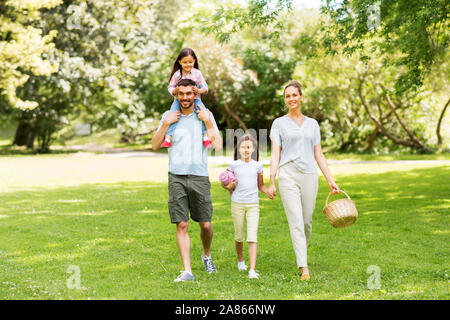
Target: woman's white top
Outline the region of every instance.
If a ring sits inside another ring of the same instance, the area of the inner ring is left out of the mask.
[[[286,115],[274,120],[270,133],[270,139],[281,147],[281,154],[279,166],[280,167],[289,162],[292,161],[299,170],[304,173],[317,173],[316,164],[314,154],[314,146],[320,142],[320,129],[318,123],[315,119],[311,118],[305,116],[305,120],[300,127],[293,119]]]

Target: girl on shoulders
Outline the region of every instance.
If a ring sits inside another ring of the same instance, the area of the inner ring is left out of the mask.
[[[174,101],[170,109],[173,112],[180,111],[180,104],[176,97],[177,91],[178,90],[176,86],[177,82],[182,79],[192,79],[196,84],[195,90],[196,96],[194,103],[195,103],[195,110],[199,110],[198,105],[206,109],[201,100],[201,95],[208,93],[208,86],[201,72],[200,73],[197,57],[194,51],[190,48],[183,48],[174,63],[170,78],[168,89],[172,96],[175,96]],[[176,122],[171,124],[166,133],[165,138],[160,147],[172,147],[171,139],[177,124]],[[202,123],[202,128],[203,142],[204,146],[208,148],[213,145],[208,137],[205,125]]]

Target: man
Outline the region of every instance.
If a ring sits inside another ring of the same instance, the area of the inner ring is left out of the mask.
[[[204,251],[202,258],[206,271],[210,273],[217,271],[210,254],[210,250],[213,234],[211,219],[213,210],[211,201],[210,184],[207,163],[207,149],[203,146],[202,127],[202,121],[205,125],[208,136],[215,150],[220,150],[222,146],[222,139],[213,115],[209,110],[194,105],[196,83],[189,79],[182,79],[177,84],[178,91],[176,97],[180,104],[180,111],[174,112],[167,111],[163,115],[159,127],[152,140],[152,149],[156,151],[160,148],[167,130],[172,123],[179,121],[172,137],[172,145],[169,149],[169,180],[168,184],[169,194],[168,208],[171,222],[176,224],[176,240],[184,269],[174,282],[193,280],[190,257],[190,240],[188,232],[189,216],[200,225],[200,234]]]

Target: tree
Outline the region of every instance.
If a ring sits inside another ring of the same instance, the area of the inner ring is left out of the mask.
[[[371,52],[367,48],[349,55],[336,45],[337,53],[331,57],[319,41],[325,36],[320,26],[324,23],[318,15],[312,15],[309,19],[303,15],[300,19],[306,27],[293,28],[300,30],[294,45],[300,62],[295,74],[305,86],[305,95],[303,107],[305,113],[315,118],[320,122],[325,145],[340,151],[384,151],[405,148],[420,152],[434,150],[435,146],[432,137],[434,125],[430,126],[430,123],[439,123],[440,101],[447,101],[448,83],[448,68],[445,64],[435,65],[425,78],[422,86],[413,91],[400,91],[394,89],[398,76],[406,68],[395,65],[386,65],[383,60],[389,57],[388,54],[380,55],[379,51]],[[369,59],[362,59],[360,55],[365,55]]]
[[[282,22],[279,18],[283,12],[291,10],[292,4],[292,0],[249,0],[246,8],[228,1],[226,7],[221,1],[214,14],[207,16],[200,16],[200,30],[208,34],[214,34],[220,43],[230,41],[232,35],[237,32],[246,30],[260,26],[265,26],[271,30],[266,39],[278,38],[283,28]]]
[[[396,81],[395,88],[402,91],[413,89],[419,89],[430,70],[432,65],[441,63],[448,49],[450,38],[448,30],[450,22],[449,16],[450,4],[447,0],[418,0],[414,1],[404,0],[361,0],[355,1],[345,0],[341,1],[327,0],[321,11],[331,18],[323,26],[325,32],[323,42],[327,47],[329,52],[333,54],[341,50],[349,54],[359,52],[362,59],[366,60],[369,56],[361,53],[378,51],[384,58],[383,62],[387,66],[405,66],[404,70]]]
[[[17,0],[0,1],[0,93],[6,96],[7,101],[12,107],[24,110],[34,108],[38,105],[36,101],[24,100],[17,97],[16,93],[16,89],[24,85],[31,75],[40,76],[47,76],[56,71],[59,66],[50,62],[45,56],[53,47],[52,39],[56,36],[56,30],[50,30],[47,34],[43,35],[43,29],[32,25],[41,19],[41,9],[50,9],[60,4],[63,0],[46,0],[48,1],[36,0],[23,1]]]
[[[176,7],[175,1],[132,1],[104,0],[100,1],[86,0],[72,1],[66,0],[61,6],[45,10],[40,25],[44,31],[56,29],[60,35],[54,41],[54,49],[49,52],[49,59],[60,66],[56,73],[46,77],[32,77],[29,84],[17,92],[23,97],[34,97],[43,103],[33,112],[22,112],[18,115],[21,120],[20,126],[30,128],[41,141],[40,148],[41,152],[48,152],[52,139],[47,137],[53,134],[69,119],[82,116],[96,127],[120,127],[124,140],[129,140],[135,133],[140,120],[145,117],[145,107],[140,98],[136,89],[142,75],[152,64],[159,63],[159,55],[167,53],[168,49],[162,29],[166,27],[159,16],[167,16],[167,6],[171,4]]]

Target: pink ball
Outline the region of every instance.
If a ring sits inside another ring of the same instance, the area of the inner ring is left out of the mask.
[[[223,172],[222,172],[219,177],[220,182],[221,180],[222,185],[226,185],[225,186],[232,182],[234,180],[236,180],[236,178],[233,172],[228,170]]]

